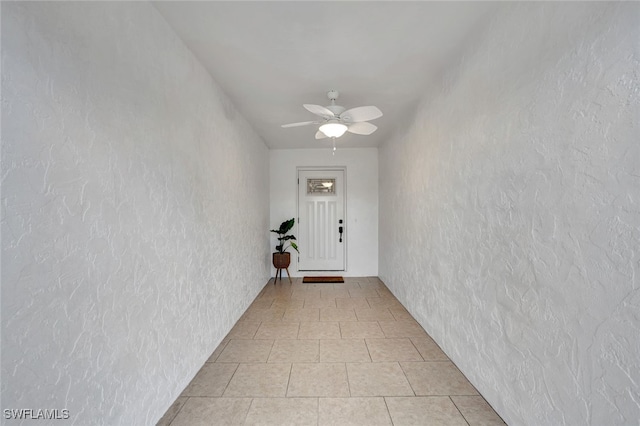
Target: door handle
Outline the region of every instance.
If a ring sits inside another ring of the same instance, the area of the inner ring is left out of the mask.
[[[339,241],[341,244],[342,240],[343,228],[341,225],[339,228],[340,238],[339,236]]]

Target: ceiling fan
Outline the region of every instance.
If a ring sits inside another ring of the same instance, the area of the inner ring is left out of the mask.
[[[332,104],[325,107],[320,105],[306,104],[303,105],[305,109],[321,117],[321,120],[293,123],[280,126],[284,128],[303,126],[314,124],[320,124],[319,128],[315,135],[315,139],[321,139],[329,137],[334,138],[340,137],[346,132],[362,135],[369,135],[375,131],[378,127],[367,121],[377,119],[384,114],[375,106],[365,106],[347,109],[335,103],[340,93],[334,89],[326,93]]]

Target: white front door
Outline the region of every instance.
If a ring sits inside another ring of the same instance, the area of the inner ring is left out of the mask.
[[[298,271],[345,271],[346,222],[345,213],[345,169],[306,170],[300,169],[298,173],[298,236],[299,250]]]

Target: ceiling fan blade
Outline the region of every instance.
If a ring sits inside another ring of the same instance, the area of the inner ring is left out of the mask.
[[[355,134],[364,135],[369,135],[377,130],[377,126],[367,122],[358,122],[349,125],[347,131]]]
[[[315,135],[315,139],[320,139],[327,138],[327,137],[324,133],[319,130],[318,130]]]
[[[334,113],[330,110],[322,106],[318,105],[308,104],[303,104],[304,108],[313,113],[322,117],[326,119],[335,117]]]
[[[302,126],[312,124],[319,124],[318,122],[312,121],[307,121],[305,122],[301,122],[286,124],[280,126],[284,128],[285,128]]]
[[[367,121],[375,119],[380,117],[384,114],[376,107],[374,106],[363,106],[350,109],[345,111],[340,114],[340,119],[347,123],[354,123]]]

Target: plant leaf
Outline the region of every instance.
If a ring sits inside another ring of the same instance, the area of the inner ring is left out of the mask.
[[[294,225],[296,219],[292,218],[288,220],[281,223],[279,231],[278,233],[285,234],[290,230],[291,230]]]

